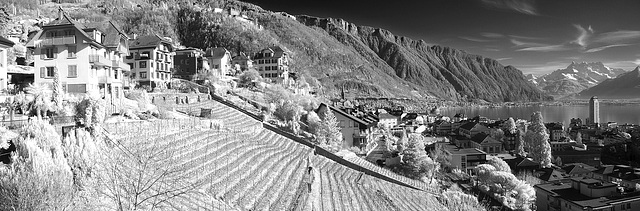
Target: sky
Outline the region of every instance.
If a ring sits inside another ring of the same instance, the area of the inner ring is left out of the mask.
[[[244,0],[272,11],[283,11],[295,15],[303,14],[320,17],[340,18],[355,24],[387,29],[397,35],[425,41],[430,44],[447,46],[495,59],[506,65],[515,66],[526,74],[542,75],[568,66],[572,61],[581,62],[602,62],[611,68],[622,68],[628,71],[640,65],[640,0],[398,0],[388,1],[366,0]]]

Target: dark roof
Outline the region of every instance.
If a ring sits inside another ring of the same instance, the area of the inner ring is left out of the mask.
[[[13,46],[15,43],[10,40],[7,39],[1,36],[0,37],[0,44],[10,46],[8,47],[13,47]]]
[[[459,127],[462,129],[471,130],[479,124],[478,122],[469,122],[465,124],[464,124],[461,126]]]
[[[403,121],[410,120],[415,120],[418,116],[418,114],[416,113],[407,113],[402,119]]]
[[[101,31],[105,34],[105,39],[103,43],[105,46],[110,47],[116,47],[120,44],[120,40],[124,35],[124,39],[129,39],[129,38],[116,24],[111,21],[107,21],[105,22],[91,23],[85,24],[86,28],[93,28],[97,29]]]
[[[205,57],[210,57],[213,59],[220,59],[224,57],[227,53],[229,53],[227,49],[222,47],[217,47],[213,48],[210,48],[206,50]]]
[[[513,161],[515,167],[527,167],[534,166],[538,166],[541,165],[527,158],[521,157],[516,157]]]
[[[640,171],[639,169],[624,165],[607,165],[593,172],[596,173],[618,178],[629,181],[636,180],[640,179]]]
[[[577,164],[573,164],[565,165],[562,169],[568,174],[580,174],[592,172],[593,171],[597,169],[589,165],[581,163],[575,163]]]
[[[569,178],[569,175],[555,169],[549,168],[545,168],[540,170],[544,172],[539,178],[542,180],[547,181],[553,181],[567,179]]]
[[[169,46],[171,46],[169,41],[164,38],[163,38],[156,34],[152,35],[150,35],[142,36],[138,37],[130,43],[130,49],[149,48],[154,48],[163,43],[169,44]]]
[[[35,47],[35,41],[40,38],[44,30],[51,27],[64,26],[68,25],[73,27],[88,39],[92,41],[93,41],[94,44],[102,45],[101,44],[97,42],[83,30],[88,28],[84,25],[76,21],[69,17],[67,13],[60,7],[59,7],[58,11],[61,16],[53,21],[50,22],[43,26],[43,30],[41,30],[34,36],[32,38],[27,44],[26,46],[29,47]]]
[[[478,133],[480,134],[477,134],[471,138],[471,140],[479,144],[480,144],[486,140],[489,139],[494,139],[487,134],[483,133]]]
[[[317,112],[318,112],[320,108],[324,106],[329,108],[331,110],[357,122],[361,124],[366,126],[370,124],[370,121],[369,123],[365,121],[350,114],[349,114],[342,110],[328,105],[322,102],[316,111]]]
[[[194,51],[202,53],[204,53],[204,51],[200,49],[196,48],[189,47],[187,48],[174,50],[177,52],[190,52]]]
[[[260,52],[267,50],[273,52],[273,56],[271,57],[263,57],[262,53],[259,53],[255,55],[254,59],[272,58],[278,58],[282,57],[286,54],[282,48],[278,46],[271,46],[273,47],[266,48],[261,50]]]
[[[240,54],[232,57],[232,60],[250,60],[250,59],[244,52],[240,52]]]
[[[464,118],[467,116],[463,113],[458,113],[453,116],[456,118]]]

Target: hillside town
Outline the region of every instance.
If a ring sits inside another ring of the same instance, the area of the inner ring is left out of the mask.
[[[0,37],[0,115],[0,160],[7,166],[32,165],[19,159],[31,159],[39,165],[66,165],[41,175],[61,174],[70,181],[82,181],[97,187],[113,186],[137,177],[166,183],[138,191],[154,203],[137,198],[118,205],[118,209],[183,210],[325,210],[435,210],[440,208],[470,210],[640,210],[640,161],[637,157],[640,125],[601,121],[600,104],[597,95],[590,98],[588,119],[572,118],[569,125],[559,122],[545,122],[540,112],[533,113],[530,119],[495,119],[458,113],[452,116],[442,115],[439,107],[425,106],[422,111],[410,110],[394,102],[400,99],[353,96],[343,89],[339,97],[328,99],[320,94],[323,86],[290,66],[298,59],[283,45],[267,45],[257,52],[233,51],[221,46],[197,48],[176,45],[173,39],[155,34],[127,34],[116,22],[78,22],[60,6],[56,17],[41,26],[41,30],[29,32],[26,43],[16,36]],[[223,14],[259,29],[261,24],[235,9],[210,8],[208,12]],[[116,201],[127,198],[128,187],[117,187],[91,197]],[[158,162],[147,168],[167,170],[163,174],[139,176],[136,162],[145,158]],[[122,168],[104,164],[89,165],[92,156],[104,156],[108,163],[125,163]],[[105,147],[120,153],[112,156],[97,153],[91,148]],[[112,175],[91,176],[92,170],[116,173]],[[456,201],[469,196],[473,202]],[[295,20],[295,16],[278,14]]]

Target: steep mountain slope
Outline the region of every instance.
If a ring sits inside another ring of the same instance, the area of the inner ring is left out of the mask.
[[[580,93],[580,98],[588,98],[592,96],[598,96],[599,98],[618,99],[623,99],[640,98],[640,65],[632,71],[621,75],[614,79],[608,79],[597,85],[581,92]]]
[[[594,86],[607,79],[611,79],[625,72],[623,69],[606,67],[603,63],[599,62],[588,63],[584,62],[579,63],[573,62],[565,69],[559,69],[547,75],[535,79],[535,84],[546,93],[552,95],[566,95],[580,92],[581,91]]]
[[[505,67],[495,60],[471,54],[451,48],[439,46],[430,46],[424,41],[417,41],[404,37],[394,35],[386,30],[363,26],[357,26],[340,19],[309,17],[311,16],[297,16],[297,20],[311,27],[318,27],[325,30],[332,36],[343,44],[356,50],[361,56],[375,61],[378,68],[391,69],[396,76],[422,88],[418,91],[427,90],[437,96],[455,99],[481,99],[489,101],[524,101],[541,100],[544,96],[532,85],[528,82],[520,71],[510,66]],[[379,60],[382,60],[385,64],[380,67]]]

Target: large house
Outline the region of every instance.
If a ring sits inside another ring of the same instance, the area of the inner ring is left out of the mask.
[[[542,211],[586,210],[591,211],[618,211],[623,210],[628,211],[640,209],[640,195],[637,191],[631,192],[625,192],[621,191],[618,185],[613,183],[591,178],[576,177],[570,179],[570,182],[561,182],[557,181],[552,183],[540,184],[534,186],[536,193],[536,202],[537,210]]]
[[[196,48],[188,48],[184,49],[180,49],[175,51],[174,62],[174,70],[172,73],[174,77],[187,80],[193,80],[195,76],[203,70],[206,59],[204,57],[205,53],[201,50]]]
[[[124,75],[131,69],[123,63],[122,56],[128,53],[128,36],[112,22],[81,24],[69,17],[60,7],[57,19],[44,26],[28,43],[27,47],[33,49],[36,55],[34,59],[36,72],[35,83],[45,84],[51,87],[53,83],[55,73],[57,70],[63,90],[72,94],[82,94],[94,90],[100,90],[105,99],[115,102],[123,97]]]
[[[480,149],[487,153],[491,154],[495,154],[503,152],[502,143],[496,140],[489,135],[484,133],[481,133],[474,135],[471,139],[470,143],[472,148]]]
[[[0,36],[0,90],[6,89],[8,84],[8,75],[7,77],[8,68],[7,55],[8,49],[13,47],[14,43],[11,41],[5,38]]]
[[[243,52],[241,52],[237,55],[232,57],[232,58],[231,62],[236,72],[245,71],[253,67],[253,61]]]
[[[623,187],[630,189],[635,189],[636,191],[640,191],[640,169],[624,165],[606,165],[594,171],[588,172],[592,178],[601,179],[601,180],[618,184]]]
[[[355,116],[345,111],[338,108],[321,103],[316,111],[322,119],[324,117],[324,113],[328,108],[333,113],[339,123],[338,127],[339,126],[341,130],[343,141],[343,145],[346,149],[354,146],[359,147],[363,146],[367,144],[367,135],[371,133],[371,128],[375,126],[376,122],[370,119],[363,119]]]
[[[489,131],[489,129],[485,126],[481,124],[478,122],[469,122],[467,123],[462,125],[459,129],[459,135],[462,135],[468,137],[466,138],[470,138],[480,133],[488,133]]]
[[[260,74],[263,78],[267,78],[277,83],[288,80],[288,72],[289,68],[288,55],[283,49],[277,46],[273,46],[262,50],[253,57],[254,65]]]
[[[450,153],[451,157],[450,163],[453,168],[457,168],[471,175],[474,171],[477,166],[481,164],[485,164],[487,161],[487,154],[479,149],[473,148],[459,148],[454,145],[446,143],[436,143],[433,145],[439,145],[439,144],[443,145],[445,150]]]
[[[380,113],[379,115],[378,113],[379,124],[382,125],[386,128],[390,128],[395,126],[399,124],[398,123],[399,117],[392,115],[388,113]]]
[[[205,56],[209,62],[210,67],[213,72],[214,70],[214,75],[219,76],[234,74],[232,71],[231,59],[232,59],[230,52],[225,48],[220,47],[211,48],[206,50]]]
[[[130,54],[126,57],[126,61],[131,67],[131,78],[141,86],[148,86],[151,88],[165,88],[172,77],[171,73],[174,67],[174,49],[172,43],[168,39],[155,35],[148,35],[134,38],[130,45]]]

